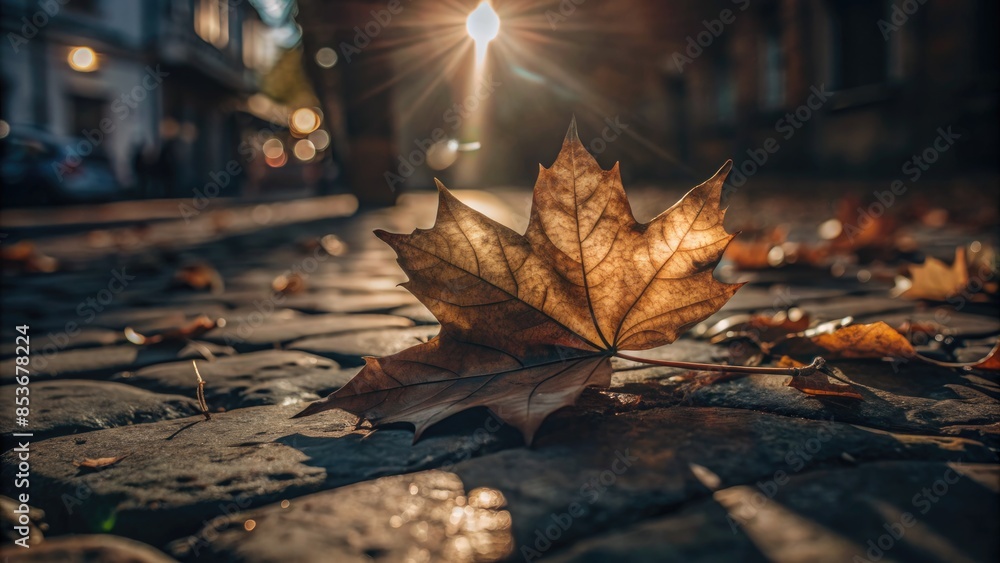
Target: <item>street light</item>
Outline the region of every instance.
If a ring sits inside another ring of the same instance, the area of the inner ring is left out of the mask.
[[[96,53],[89,47],[75,47],[70,50],[67,60],[72,69],[81,72],[91,72],[97,70],[98,66],[98,61]]]
[[[498,36],[500,25],[500,21],[499,17],[490,4],[488,0],[484,0],[468,17],[466,23],[467,32],[474,41],[476,50],[476,59],[477,65],[482,63],[485,59],[486,50],[489,43]]]

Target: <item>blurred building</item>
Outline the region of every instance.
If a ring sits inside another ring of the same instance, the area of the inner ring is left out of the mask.
[[[280,53],[272,34],[250,1],[235,0],[0,0],[5,40],[2,53],[0,117],[14,129],[31,128],[46,131],[62,139],[75,152],[105,153],[121,183],[140,186],[146,196],[191,196],[192,188],[206,184],[211,172],[225,170],[227,162],[236,157],[241,134],[237,116],[249,96],[260,89],[261,77]],[[241,179],[236,178],[225,190],[233,190]]]
[[[350,161],[357,190],[386,194],[384,172],[398,172],[400,160],[441,127],[460,146],[481,146],[481,151],[458,153],[454,166],[439,171],[421,163],[406,179],[406,187],[430,187],[432,175],[463,185],[531,184],[539,162],[550,163],[571,116],[576,114],[581,136],[606,167],[621,159],[624,174],[634,180],[703,179],[729,157],[758,176],[804,175],[868,178],[899,174],[903,162],[933,144],[940,128],[958,133],[961,139],[934,164],[934,175],[996,168],[998,62],[995,0],[596,0],[492,1],[503,23],[486,71],[500,86],[482,102],[483,122],[473,133],[448,126],[449,108],[461,101],[471,64],[471,42],[450,44],[450,37],[464,34],[464,19],[480,0],[460,0],[448,3],[401,3],[389,18],[386,2],[301,0],[306,62],[343,149]],[[310,59],[325,47],[341,55],[335,66],[319,67]],[[469,178],[456,170],[475,161],[478,174]]]

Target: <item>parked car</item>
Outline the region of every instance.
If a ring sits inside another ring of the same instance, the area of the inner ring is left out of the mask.
[[[111,201],[121,196],[123,191],[106,156],[98,148],[86,157],[75,156],[67,147],[75,146],[77,141],[62,139],[43,131],[27,128],[12,128],[9,134],[0,141],[0,179],[3,183],[3,201],[6,206],[40,204]]]

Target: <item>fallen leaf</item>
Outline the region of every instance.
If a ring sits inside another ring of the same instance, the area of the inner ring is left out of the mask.
[[[896,358],[911,358],[917,355],[911,343],[901,334],[883,321],[870,324],[850,325],[830,332],[818,334],[814,336],[796,336],[776,343],[769,348],[769,352],[776,354],[798,356],[813,356],[820,355],[827,359],[877,359],[889,357]]]
[[[220,293],[224,291],[224,284],[222,276],[216,269],[204,262],[198,262],[198,263],[187,265],[180,268],[175,274],[173,280],[173,286],[186,287],[197,290],[209,290],[214,294]]]
[[[781,247],[787,236],[787,229],[777,227],[760,233],[753,237],[744,237],[731,243],[725,251],[724,258],[732,262],[741,270],[760,270],[779,266],[784,263],[784,253]]]
[[[825,367],[808,375],[799,375],[791,377],[786,385],[810,395],[823,396],[843,397],[862,400],[863,398],[851,385],[833,382],[828,374],[823,371]],[[780,367],[805,367],[806,364],[784,355],[776,364]]]
[[[910,266],[909,286],[902,292],[900,296],[911,299],[919,299],[937,301],[944,301],[951,297],[961,294],[969,284],[969,278],[964,247],[958,247],[952,265],[948,266],[942,261],[932,257],[927,257],[924,264]]]
[[[539,170],[528,228],[523,236],[461,203],[439,182],[439,205],[435,226],[405,235],[375,232],[393,248],[410,279],[404,284],[442,323],[441,333],[431,341],[383,358],[366,358],[366,365],[346,386],[295,415],[304,416],[339,407],[378,425],[396,422],[413,423],[417,440],[427,427],[457,412],[476,406],[487,406],[531,441],[542,421],[555,410],[572,404],[586,386],[609,386],[612,372],[608,358],[619,350],[641,350],[669,344],[689,327],[717,311],[742,285],[718,282],[712,273],[732,236],[722,226],[721,189],[732,164],[728,161],[710,180],[696,187],[669,209],[645,225],[635,221],[616,166],[604,171],[579,141],[574,121],[553,166]]]
[[[32,241],[23,240],[9,246],[4,246],[0,251],[4,271],[17,271],[29,273],[53,273],[60,267],[57,259],[39,252]]]
[[[81,461],[73,461],[73,465],[81,469],[93,470],[97,470],[112,466],[118,463],[128,455],[122,455],[122,456],[95,458],[86,458]]]
[[[841,225],[841,232],[830,241],[830,249],[835,252],[846,253],[855,253],[862,249],[891,247],[894,243],[896,231],[898,227],[897,223],[885,214],[877,215],[867,212],[866,207],[860,198],[855,195],[847,195],[839,202],[836,217]]]
[[[216,328],[225,326],[226,322],[224,318],[212,319],[203,315],[196,318],[186,325],[179,327],[148,335],[140,334],[129,326],[124,329],[125,336],[128,341],[137,345],[152,345],[168,341],[184,341],[198,337]]]
[[[297,294],[305,291],[306,287],[305,278],[297,272],[289,272],[291,273],[278,275],[272,282],[272,290],[277,293],[287,295]]]

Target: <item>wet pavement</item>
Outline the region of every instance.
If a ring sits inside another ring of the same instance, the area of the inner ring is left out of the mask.
[[[176,202],[45,212],[5,222],[7,247],[31,239],[30,257],[4,262],[2,367],[3,485],[8,497],[18,471],[13,412],[17,325],[31,326],[31,391],[30,444],[30,497],[35,545],[27,550],[6,544],[1,553],[11,561],[230,561],[715,561],[993,561],[1000,555],[996,533],[1000,495],[1000,386],[997,375],[912,362],[846,361],[836,363],[864,400],[812,397],[787,386],[787,376],[749,376],[696,385],[683,370],[616,360],[611,391],[588,390],[576,406],[550,416],[531,445],[484,410],[464,412],[429,430],[416,445],[410,428],[394,427],[372,432],[342,410],[291,420],[305,404],[338,389],[359,370],[363,356],[390,354],[434,336],[438,328],[429,312],[396,283],[406,280],[389,248],[370,234],[375,227],[402,233],[432,224],[435,204],[432,194],[411,194],[396,208],[358,211],[349,195],[252,205],[215,201],[185,218]],[[892,295],[897,265],[878,262],[837,264],[823,271],[790,267],[743,273],[726,261],[717,275],[750,281],[724,309],[670,347],[644,353],[649,357],[700,362],[725,361],[728,349],[699,338],[699,331],[735,315],[797,308],[816,323],[852,316],[856,322],[940,320],[966,356],[985,355],[1000,332],[995,303],[949,304],[906,300]],[[909,236],[927,252],[950,260],[956,244],[995,243],[996,233],[936,226],[917,229]],[[467,203],[520,230],[526,221],[526,193],[456,192]],[[668,206],[681,194],[639,190],[632,202],[641,220]],[[817,207],[794,215],[794,227],[812,238],[830,210]],[[197,360],[211,419],[200,415],[192,360]],[[749,214],[765,216],[780,204],[755,201]],[[206,332],[194,327],[203,315],[216,327]],[[91,470],[83,460],[116,460]],[[49,220],[58,230],[26,227]],[[17,507],[3,502],[6,521]]]

